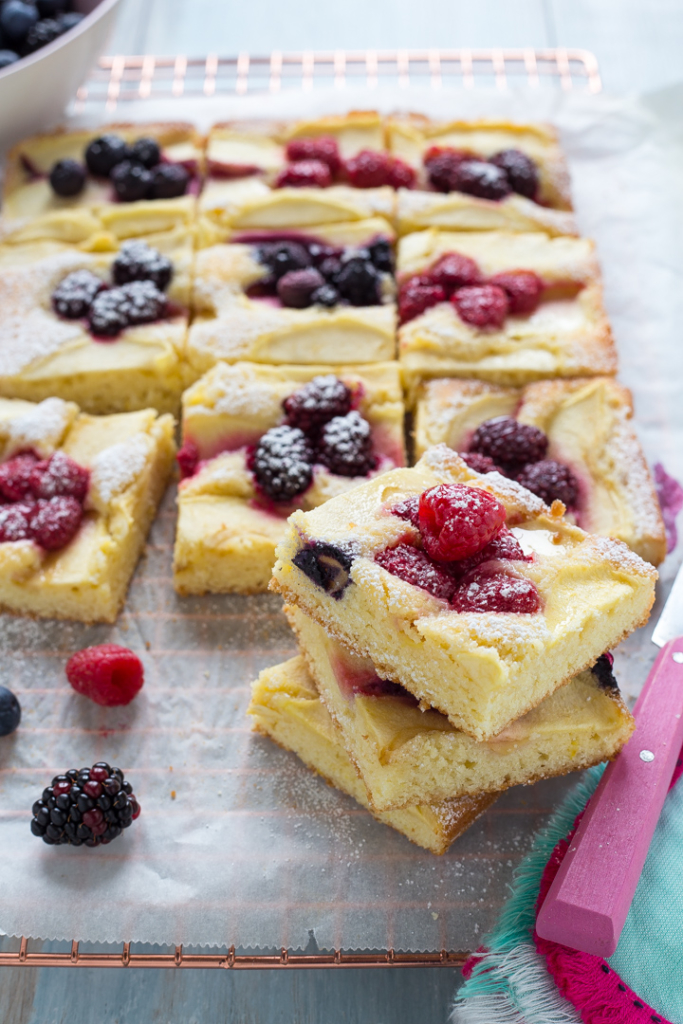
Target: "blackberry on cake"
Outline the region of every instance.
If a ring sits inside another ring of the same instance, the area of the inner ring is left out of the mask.
[[[96,296],[106,288],[105,282],[89,270],[79,270],[67,275],[60,283],[52,294],[52,304],[54,309],[59,315],[69,319],[79,319],[86,316]]]
[[[335,417],[345,416],[351,410],[352,396],[350,388],[336,376],[329,374],[314,377],[283,400],[283,408],[289,425],[301,429],[304,433],[315,436],[323,425]]]
[[[490,162],[504,171],[511,188],[515,192],[531,200],[535,199],[538,191],[539,183],[538,169],[533,160],[518,149],[507,149],[495,154],[490,158]]]
[[[339,475],[349,477],[366,475],[374,468],[376,461],[373,451],[371,425],[356,411],[354,410],[343,416],[336,416],[327,422],[321,429],[317,454],[319,459],[330,471]]]
[[[110,179],[118,199],[124,202],[132,202],[141,200],[147,197],[149,191],[153,181],[151,172],[139,163],[126,159],[116,165],[110,173]]]
[[[151,169],[160,163],[161,155],[161,151],[158,143],[154,138],[142,137],[133,142],[129,149],[131,159],[141,164],[147,169]]]
[[[63,197],[71,197],[80,193],[84,189],[86,178],[86,171],[82,164],[75,160],[67,158],[56,162],[53,166],[49,176],[50,185],[55,193]]]
[[[190,172],[180,164],[162,163],[150,170],[151,179],[148,190],[148,198],[153,200],[162,199],[167,200],[180,197],[186,194],[191,178]]]
[[[85,152],[85,161],[90,173],[96,176],[107,177],[115,166],[128,159],[129,155],[129,150],[125,141],[118,135],[108,133],[92,140],[88,145]]]
[[[476,428],[469,446],[469,451],[489,458],[511,476],[516,475],[526,466],[544,459],[548,448],[548,439],[544,432],[535,426],[520,422],[513,417],[501,416],[485,421]]]
[[[139,240],[124,241],[112,265],[112,275],[115,284],[120,285],[139,280],[150,280],[159,291],[165,291],[170,283],[173,275],[173,266],[171,260],[156,249]]]
[[[271,499],[276,502],[288,502],[307,488],[312,480],[313,449],[305,434],[299,428],[283,425],[268,430],[261,438],[250,459],[250,468],[260,489]]]

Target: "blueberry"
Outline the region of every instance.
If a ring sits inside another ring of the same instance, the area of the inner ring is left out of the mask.
[[[293,559],[293,564],[298,568],[316,585],[336,599],[340,599],[344,591],[351,581],[349,573],[353,562],[352,556],[337,546],[322,542],[309,542]]]
[[[392,250],[390,244],[386,238],[379,238],[368,246],[371,261],[377,270],[384,272],[392,273],[394,269],[394,263]]]
[[[14,732],[17,728],[21,719],[21,709],[18,700],[12,692],[4,687],[0,686],[0,736],[5,736]]]
[[[11,65],[19,60],[19,55],[13,51],[5,49],[0,49],[0,70]]]
[[[72,159],[67,158],[56,162],[52,167],[49,177],[50,185],[56,194],[63,197],[71,197],[80,193],[84,188],[86,177],[86,171],[82,164]]]
[[[77,12],[68,12],[60,15],[57,19],[61,29],[62,33],[66,32],[77,26],[84,18],[84,14]]]
[[[304,246],[297,242],[289,241],[266,243],[256,247],[256,259],[270,269],[275,279],[278,280],[288,272],[306,268],[311,265],[311,259],[308,252]]]
[[[155,167],[159,162],[161,154],[160,148],[155,139],[143,137],[135,141],[130,148],[130,154],[132,159],[141,164],[148,169]]]
[[[67,0],[36,0],[36,4],[40,18],[55,18],[64,12],[67,6]]]
[[[151,182],[149,193],[149,199],[170,199],[179,197],[185,194],[190,178],[189,172],[180,164],[160,164],[151,171]]]
[[[138,201],[146,197],[152,181],[152,177],[149,171],[140,164],[128,160],[124,160],[112,169],[110,176],[115,192],[120,200],[126,202]]]
[[[22,47],[22,53],[27,54],[35,52],[56,39],[62,34],[62,30],[57,21],[51,18],[47,18],[39,21],[31,28],[27,34]]]
[[[342,260],[342,268],[336,276],[335,284],[341,296],[354,306],[366,306],[379,304],[380,298],[380,277],[374,265],[361,254],[349,255]]]
[[[0,10],[0,32],[12,43],[23,43],[30,30],[38,20],[38,12],[36,7],[21,0],[7,0]]]
[[[333,285],[329,284],[324,284],[315,291],[311,297],[311,305],[318,305],[329,308],[333,307],[339,303],[339,293]]]
[[[122,137],[112,134],[107,134],[92,140],[86,149],[85,158],[88,169],[92,175],[107,177],[116,165],[127,159],[129,155],[128,147]]]
[[[277,293],[284,306],[291,308],[302,309],[311,305],[312,295],[326,285],[321,273],[313,267],[296,270],[292,270],[281,277],[277,284]]]

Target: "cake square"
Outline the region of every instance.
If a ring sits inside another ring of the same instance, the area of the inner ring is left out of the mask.
[[[399,331],[399,356],[407,385],[412,389],[420,379],[443,376],[480,379],[507,386],[520,386],[537,379],[616,374],[617,360],[610,327],[603,305],[601,277],[592,240],[549,236],[540,233],[482,232],[450,232],[431,229],[406,236],[399,241],[397,269],[401,323]]]
[[[383,123],[376,111],[353,112],[293,123],[263,120],[235,121],[215,125],[208,135],[206,156],[207,176],[199,202],[200,214],[224,228],[240,229],[277,228],[301,228],[370,218],[376,215],[393,218],[396,192],[389,186],[354,188],[342,171],[347,160],[355,158],[362,151],[383,152],[385,148]],[[297,157],[309,157],[309,152],[296,153],[291,144],[319,140],[322,135],[332,145],[329,153],[323,152],[326,162],[321,169],[318,159],[318,175],[298,176],[287,171]]]
[[[24,244],[47,240],[94,246],[102,234],[118,239],[144,236],[191,225],[195,218],[196,200],[203,160],[202,142],[192,125],[182,123],[145,124],[114,124],[95,130],[58,131],[25,139],[8,153],[0,228],[0,241],[4,244]],[[147,197],[124,201],[118,197],[109,176],[87,172],[80,189],[71,195],[59,195],[51,184],[50,173],[58,161],[71,160],[85,168],[86,150],[94,139],[115,135],[122,150],[118,155],[125,158],[130,154],[126,150],[142,139],[152,139],[159,146],[155,155],[144,154],[144,158],[157,164],[150,173],[154,175],[160,166],[162,176],[175,175],[178,180],[148,183]]]
[[[622,540],[642,558],[657,566],[666,556],[666,535],[654,484],[633,425],[633,404],[631,392],[608,376],[589,379],[545,381],[530,384],[520,389],[500,387],[483,382],[441,378],[425,382],[419,389],[415,415],[415,454],[418,459],[433,445],[443,443],[463,454],[492,444],[478,428],[489,421],[511,418],[542,431],[547,439],[547,450],[538,464],[523,476],[522,482],[547,502],[558,496],[567,507],[567,516],[586,531]],[[560,464],[567,471],[558,478],[545,460]],[[566,500],[565,488],[576,495],[574,499]],[[521,465],[512,472],[525,471]],[[497,430],[505,429],[501,421]]]
[[[350,364],[378,362],[395,358],[396,307],[391,244],[395,235],[386,220],[376,219],[319,227],[314,234],[303,232],[263,232],[234,234],[226,241],[200,248],[196,255],[194,298],[195,317],[188,337],[187,362],[193,380],[220,360],[231,362],[246,359],[261,363]],[[284,292],[282,277],[308,268],[314,282],[291,295]],[[204,242],[212,237],[204,232]]]
[[[153,409],[96,418],[80,412],[75,405],[54,397],[38,404],[0,398],[0,487],[3,502],[0,506],[0,606],[3,610],[45,618],[70,619],[85,622],[114,622],[124,602],[126,591],[170,474],[174,458],[173,419],[169,414],[159,417]]]
[[[413,469],[397,469],[333,499],[321,508],[291,515],[285,540],[279,545],[272,586],[358,655],[371,658],[380,677],[398,681],[422,702],[446,714],[453,725],[478,741],[487,741],[546,698],[646,620],[654,598],[656,571],[616,539],[590,536],[564,519],[559,501],[549,510],[538,497],[497,473],[478,474],[444,444],[431,449]]]
[[[497,794],[487,793],[430,804],[407,806],[383,813],[371,807],[363,784],[341,743],[338,731],[322,703],[302,657],[298,656],[284,663],[265,670],[252,685],[252,697],[248,713],[254,717],[254,730],[268,736],[281,746],[294,752],[306,765],[319,774],[333,786],[352,797],[379,821],[394,828],[416,844],[436,854],[443,854],[456,839],[495,801]]]
[[[266,434],[288,421],[283,404],[319,378],[338,386],[343,398],[338,411],[343,414],[347,407],[355,409],[367,424],[372,453],[367,468],[370,476],[405,464],[402,391],[396,363],[338,367],[266,366],[240,362],[234,365],[218,364],[184,394],[182,425],[183,447],[178,458],[185,474],[178,491],[178,519],[174,558],[174,586],[179,593],[231,592],[254,593],[266,591],[275,559],[275,548],[285,534],[287,517],[294,508],[312,508],[367,479],[367,475],[343,475],[324,465],[316,455],[301,492],[278,501],[262,489],[250,461]],[[345,391],[349,402],[343,404]]]
[[[551,126],[543,124],[518,124],[502,120],[435,122],[419,114],[388,118],[386,128],[388,148],[392,154],[414,169],[417,179],[413,189],[400,189],[397,196],[397,221],[400,234],[431,227],[460,231],[467,230],[543,231],[550,235],[577,235],[577,226],[573,215],[567,166],[556,132]]]
[[[420,802],[428,803],[470,795],[475,796],[585,768],[614,758],[636,726],[619,693],[608,659],[600,658],[594,670],[582,672],[488,742],[479,742],[454,728],[445,716],[432,708],[422,710],[413,696],[398,683],[381,681],[371,661],[352,653],[294,605],[285,609],[323,703],[341,732],[343,744],[365,783],[372,807],[382,811]]]
[[[89,252],[49,240],[21,246],[0,246],[0,396],[38,401],[54,395],[76,403],[86,412],[102,414],[148,408],[177,412],[184,383],[183,360],[189,314],[193,252],[191,233],[181,228]],[[93,294],[69,288],[68,306],[60,306],[69,316],[57,313],[56,292],[61,294],[70,275],[84,271],[88,280],[98,279],[109,289],[96,299],[120,297],[119,307],[127,310],[123,320],[90,321]],[[126,286],[125,298],[117,286],[118,280],[129,280],[135,273],[152,275],[145,281],[136,280]],[[139,307],[141,285],[145,304]],[[137,297],[134,308],[128,291]]]

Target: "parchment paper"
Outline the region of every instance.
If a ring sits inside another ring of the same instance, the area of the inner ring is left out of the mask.
[[[0,741],[0,933],[59,939],[305,948],[313,936],[320,948],[472,949],[493,922],[515,867],[538,828],[574,780],[554,780],[509,792],[442,858],[424,853],[313,776],[291,755],[252,734],[245,716],[250,682],[261,669],[295,653],[278,598],[213,597],[181,599],[172,592],[170,573],[174,524],[173,493],[169,493],[133,582],[125,611],[115,628],[0,617],[0,681],[18,693],[24,716],[18,733]],[[412,109],[443,117],[508,114],[518,119],[547,118],[560,126],[569,158],[581,229],[597,239],[605,278],[607,304],[619,346],[622,379],[635,393],[639,432],[649,458],[683,479],[683,286],[683,88],[640,99],[578,96],[540,90],[514,93],[353,90],[225,100],[156,102],[118,108],[116,119],[190,118],[205,127],[214,119],[265,113],[289,116],[351,108]],[[100,850],[48,848],[29,833],[30,807],[54,774],[101,759],[121,765],[133,783],[144,813],[123,838]],[[63,667],[73,650],[111,640],[135,649],[145,662],[146,685],[131,707],[104,710],[77,696],[67,684]],[[636,696],[655,654],[647,627],[617,651],[617,674],[627,695]],[[670,584],[681,557],[674,553],[663,567],[660,601]]]

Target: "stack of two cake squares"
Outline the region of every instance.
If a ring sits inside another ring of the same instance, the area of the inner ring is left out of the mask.
[[[480,475],[444,445],[430,449],[414,469],[395,469],[309,512],[297,512],[290,518],[287,537],[280,546],[271,586],[286,597],[288,617],[300,644],[301,656],[263,672],[254,685],[251,707],[256,729],[297,753],[305,763],[420,845],[441,854],[506,788],[577,770],[614,757],[633,732],[634,722],[621,698],[607,652],[647,618],[654,596],[655,570],[618,541],[587,534],[566,519],[559,501],[549,508],[528,491],[495,472]],[[448,559],[464,545],[481,549],[465,558]]]

